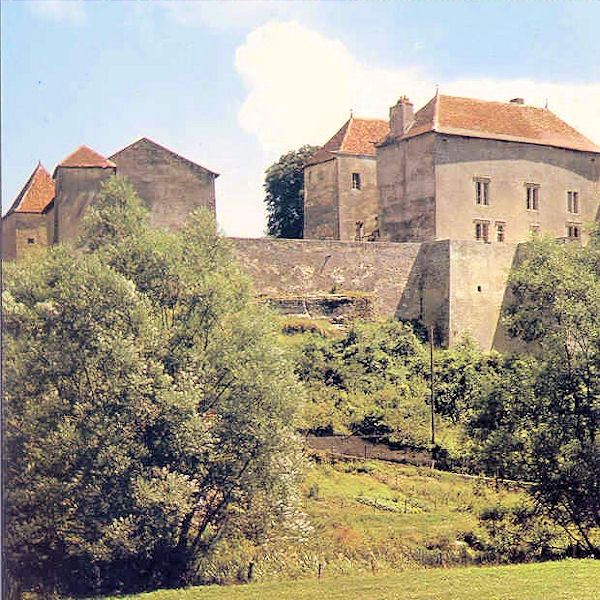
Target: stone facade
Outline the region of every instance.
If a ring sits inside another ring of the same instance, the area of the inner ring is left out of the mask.
[[[87,208],[91,203],[101,184],[111,178],[117,170],[113,167],[59,167],[55,170],[56,192],[53,208],[47,214],[54,224],[52,243],[76,241],[80,231],[83,216]]]
[[[119,174],[124,175],[133,186],[150,211],[150,226],[173,228],[181,226],[187,216],[197,208],[204,207],[210,210],[212,214],[216,215],[215,198],[215,180],[217,174],[186,159],[156,143],[146,138],[142,138],[110,157],[111,161],[115,163]]]
[[[186,159],[146,138],[142,138],[107,159],[86,146],[81,146],[54,168],[53,178],[39,165],[2,219],[2,258],[6,260],[18,259],[33,246],[46,246],[62,242],[74,242],[79,235],[84,214],[102,184],[116,174],[125,175],[149,209],[151,226],[174,228],[182,225],[190,213],[197,208],[205,207],[215,215],[215,179],[218,174]]]

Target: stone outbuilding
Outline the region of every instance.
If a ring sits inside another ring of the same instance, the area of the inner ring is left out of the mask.
[[[2,219],[2,258],[11,260],[22,257],[28,248],[75,241],[79,234],[84,213],[103,183],[116,174],[125,175],[149,210],[151,226],[173,228],[181,226],[192,211],[200,207],[207,207],[215,216],[215,180],[218,174],[185,158],[147,138],[142,138],[107,158],[85,145],[79,147],[56,166],[52,176],[39,164],[18,196]]]

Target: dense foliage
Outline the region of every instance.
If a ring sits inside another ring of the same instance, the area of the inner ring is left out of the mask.
[[[299,526],[295,510],[299,466],[293,419],[299,390],[283,354],[276,346],[269,315],[251,300],[249,287],[209,215],[195,214],[181,233],[149,230],[146,212],[126,182],[116,178],[105,185],[87,219],[78,252],[63,247],[6,268],[4,298],[4,362],[6,417],[7,562],[14,595],[26,589],[76,595],[174,586],[209,580],[211,553],[223,543],[244,539],[246,544],[259,544],[275,532]]]
[[[283,155],[266,170],[264,188],[266,193],[265,200],[267,211],[267,231],[268,235],[281,238],[303,238],[304,212],[304,167],[307,159],[316,151],[317,147],[306,145],[295,151],[291,151]]]

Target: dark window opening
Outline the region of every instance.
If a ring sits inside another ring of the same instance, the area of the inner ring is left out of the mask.
[[[27,241],[28,244],[33,244],[35,243],[35,239],[33,238],[28,238]]]
[[[360,190],[361,188],[361,183],[360,174],[358,173],[352,173],[352,189]]]
[[[486,221],[477,221],[475,224],[475,240],[487,242],[489,241],[489,223]]]
[[[482,287],[483,286],[479,285],[477,287],[477,292],[482,292]]]
[[[573,239],[578,239],[580,236],[580,226],[576,224],[570,224],[568,225],[567,226],[567,234],[568,238]]]

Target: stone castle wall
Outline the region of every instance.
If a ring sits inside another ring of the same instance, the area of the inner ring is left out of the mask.
[[[509,272],[514,263],[518,246],[514,244],[496,245],[467,241],[461,242],[445,240],[425,243],[367,243],[334,241],[233,238],[233,244],[238,260],[255,282],[257,293],[270,298],[288,298],[291,303],[302,304],[302,299],[312,300],[316,294],[333,296],[340,293],[359,292],[372,293],[379,317],[418,321],[425,326],[434,326],[436,342],[445,346],[456,344],[464,334],[474,338],[483,350],[511,348],[511,343],[504,333],[500,319],[501,310],[505,300]]]

